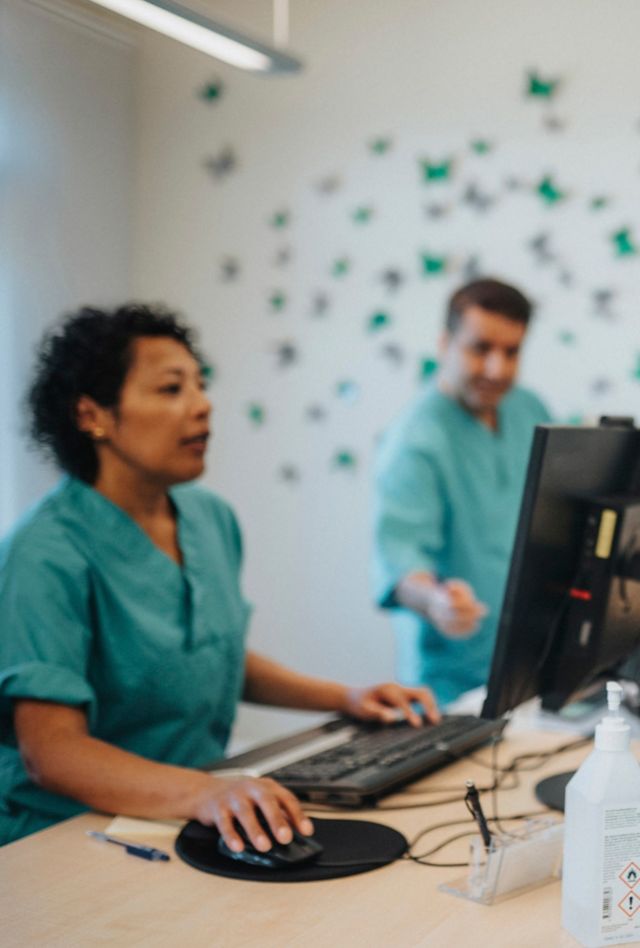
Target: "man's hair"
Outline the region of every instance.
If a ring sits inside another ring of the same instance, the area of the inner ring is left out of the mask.
[[[104,408],[117,408],[124,380],[133,360],[133,342],[139,337],[168,337],[182,344],[202,364],[201,359],[194,344],[192,331],[183,324],[177,315],[163,308],[130,303],[109,311],[86,306],[65,316],[45,334],[38,348],[34,376],[27,394],[27,403],[30,414],[29,432],[35,443],[46,451],[62,469],[88,483],[94,483],[98,472],[97,454],[90,435],[78,429],[76,417],[77,402],[82,395],[88,395]]]
[[[464,312],[472,306],[477,306],[490,312],[494,312],[525,325],[529,322],[532,310],[532,304],[519,290],[512,286],[495,279],[485,278],[471,282],[455,291],[449,300],[445,324],[448,331],[453,334],[459,326]]]

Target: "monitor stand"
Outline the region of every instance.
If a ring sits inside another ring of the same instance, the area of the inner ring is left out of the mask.
[[[552,809],[564,812],[565,791],[569,780],[574,776],[575,770],[554,775],[538,782],[535,788],[535,794],[537,799],[544,805]]]

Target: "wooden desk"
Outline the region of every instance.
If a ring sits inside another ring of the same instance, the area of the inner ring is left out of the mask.
[[[437,891],[438,884],[464,874],[464,870],[424,867],[405,860],[363,875],[328,881],[287,885],[241,882],[195,871],[174,856],[170,863],[151,863],[127,855],[118,847],[98,844],[85,835],[85,829],[105,830],[110,818],[88,813],[0,849],[0,941],[4,947],[85,948],[96,945],[240,948],[361,948],[465,948],[469,945],[497,948],[575,948],[576,942],[560,928],[560,885],[557,881],[487,908]],[[539,809],[531,788],[540,777],[576,766],[588,751],[584,749],[556,756],[532,774],[522,774],[520,788],[499,793],[499,816]],[[383,812],[373,810],[344,814],[386,822],[411,837],[427,825],[467,816],[462,802],[434,807]],[[463,788],[465,778],[486,786],[491,772],[468,759],[436,773],[411,788],[432,787]],[[506,763],[516,753],[553,748],[571,740],[567,735],[534,733],[509,735],[500,748],[499,763]],[[432,858],[449,862],[466,860],[468,841],[462,840]],[[433,794],[418,796],[413,793],[386,799],[383,804],[437,799]],[[436,833],[429,835],[424,851],[439,840]],[[484,749],[475,756],[489,762],[491,751]],[[456,827],[443,831],[440,840],[456,833]]]

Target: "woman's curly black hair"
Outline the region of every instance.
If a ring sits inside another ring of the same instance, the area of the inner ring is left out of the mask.
[[[77,428],[76,408],[79,397],[86,394],[106,409],[116,407],[133,354],[132,342],[139,337],[169,337],[184,345],[202,365],[202,361],[194,342],[193,333],[176,314],[163,308],[131,303],[109,311],[91,307],[84,307],[66,316],[46,333],[38,348],[34,378],[27,394],[27,402],[30,413],[29,431],[33,440],[51,456],[63,470],[88,483],[95,483],[98,471],[97,455],[91,437]]]

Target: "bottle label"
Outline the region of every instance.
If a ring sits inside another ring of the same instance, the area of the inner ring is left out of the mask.
[[[640,804],[630,804],[625,806],[607,807],[603,813],[603,837],[604,841],[601,913],[601,935],[603,944],[612,944],[640,939]]]

